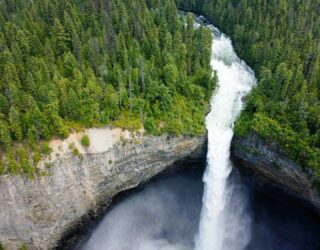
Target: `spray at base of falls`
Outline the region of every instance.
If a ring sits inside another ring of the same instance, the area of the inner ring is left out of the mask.
[[[196,240],[195,250],[240,250],[245,248],[250,239],[250,217],[246,211],[246,200],[236,182],[230,178],[232,167],[230,160],[230,146],[233,135],[233,127],[236,119],[240,113],[243,106],[242,98],[249,93],[256,81],[253,71],[242,61],[239,59],[233,49],[231,40],[211,25],[207,25],[213,32],[213,38],[211,67],[217,74],[219,81],[218,86],[211,100],[211,110],[206,119],[206,124],[208,132],[208,142],[207,165],[206,171],[204,177],[205,186],[199,230]],[[204,20],[201,16],[198,21]]]

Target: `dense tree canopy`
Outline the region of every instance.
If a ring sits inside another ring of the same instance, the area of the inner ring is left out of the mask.
[[[312,0],[281,0],[277,1],[257,0],[176,0],[180,7],[188,10],[192,10],[205,15],[216,25],[232,37],[236,49],[239,54],[255,71],[259,82],[257,87],[248,98],[248,104],[240,119],[236,128],[236,133],[244,135],[250,131],[254,131],[264,138],[280,143],[282,147],[292,158],[303,166],[315,169],[320,175],[320,42],[320,2]]]
[[[56,136],[66,137],[71,128],[98,126],[109,124],[135,129],[143,124],[147,132],[157,134],[164,132],[175,134],[199,134],[204,132],[204,118],[208,101],[215,83],[209,64],[211,51],[211,33],[204,28],[195,29],[193,17],[189,14],[185,20],[179,16],[173,0],[122,0],[104,1],[80,0],[6,0],[0,2],[0,146],[3,158],[0,163],[0,172],[26,173],[32,175],[36,172],[35,166],[42,152],[51,152],[45,142],[39,149],[40,142]],[[243,136],[252,130],[269,141],[277,141],[290,156],[301,165],[320,172],[320,16],[320,3],[316,1],[283,0],[279,1],[255,0],[232,1],[228,0],[175,0],[180,8],[204,14],[215,24],[232,37],[237,52],[255,70],[258,80],[258,85],[247,99],[247,106],[236,126],[236,133]]]
[[[122,0],[104,1],[80,0],[0,0],[0,147],[2,158],[0,165],[0,173],[16,173],[23,172],[33,176],[37,170],[34,166],[40,158],[40,153],[49,153],[48,144],[40,143],[55,136],[66,137],[72,128],[97,126],[111,124],[135,130],[144,124],[146,131],[154,134],[165,133],[195,135],[205,132],[204,119],[208,101],[215,83],[210,67],[211,43],[211,32],[204,28],[195,29],[193,16],[189,15],[185,18],[179,16],[174,0]]]

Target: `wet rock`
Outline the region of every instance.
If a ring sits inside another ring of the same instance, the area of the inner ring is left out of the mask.
[[[276,189],[283,194],[287,194],[302,202],[320,214],[320,197],[319,192],[315,183],[317,183],[316,177],[313,173],[308,173],[300,166],[287,157],[276,143],[269,143],[263,140],[253,133],[243,138],[235,137],[232,142],[231,153],[232,160],[236,163],[235,166],[239,168],[240,171],[252,181],[266,189],[270,188],[270,192],[275,196],[282,197],[275,192]]]

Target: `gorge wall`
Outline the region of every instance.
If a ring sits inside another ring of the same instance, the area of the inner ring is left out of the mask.
[[[207,148],[206,136],[191,138],[187,137],[149,136],[133,135],[128,132],[117,129],[105,128],[101,129],[90,129],[85,132],[90,137],[90,147],[86,148],[81,145],[82,133],[73,134],[67,139],[63,141],[58,140],[50,142],[53,151],[49,157],[40,162],[39,167],[48,172],[47,176],[38,177],[32,180],[19,176],[0,176],[0,242],[7,249],[19,249],[24,242],[29,249],[54,249],[65,234],[78,227],[87,216],[96,217],[109,206],[114,196],[121,192],[135,187],[147,181],[154,176],[166,170],[173,169],[178,166],[197,165],[202,166],[205,161]],[[320,197],[315,184],[314,174],[308,174],[299,166],[286,157],[275,144],[265,142],[252,133],[246,138],[233,138],[231,156],[239,170],[257,184],[266,189],[275,187],[287,194],[298,199],[320,212]],[[79,155],[72,153],[74,147],[78,149]]]
[[[314,172],[308,172],[288,158],[281,150],[279,146],[275,143],[269,143],[263,140],[254,134],[250,134],[247,136],[242,138],[235,136],[232,143],[231,153],[232,159],[236,164],[235,164],[244,175],[249,177],[251,181],[253,181],[272,195],[280,197],[280,193],[283,195],[288,195],[300,201],[312,209],[317,213],[320,214],[320,194],[318,185],[317,187],[318,180]]]
[[[38,177],[32,180],[17,176],[0,176],[0,242],[7,249],[19,249],[24,242],[28,249],[53,249],[64,234],[77,226],[83,218],[89,214],[99,215],[99,208],[108,206],[114,196],[122,191],[133,188],[165,170],[190,162],[205,161],[206,145],[206,137],[191,138],[187,137],[147,136],[133,135],[127,131],[105,128],[103,129],[91,129],[86,132],[90,139],[90,147],[86,148],[81,145],[82,133],[74,134],[64,141],[57,140],[50,143],[53,150],[50,157],[39,164],[39,168],[45,169],[49,172],[47,176]],[[80,153],[76,156],[73,151],[75,147]]]

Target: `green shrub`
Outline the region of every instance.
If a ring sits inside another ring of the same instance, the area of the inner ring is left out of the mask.
[[[89,139],[88,135],[83,135],[82,139],[81,140],[82,145],[86,147],[89,147],[90,145],[90,137]]]
[[[17,150],[17,155],[19,158],[20,165],[23,172],[31,174],[31,172],[34,172],[31,169],[29,160],[27,151],[26,150],[22,145],[20,145]]]
[[[74,156],[79,156],[80,154],[79,150],[77,149],[79,148],[74,147],[76,148],[73,148],[72,152]]]
[[[37,151],[35,151],[33,155],[33,161],[36,166],[41,159],[41,156],[39,152]]]
[[[133,131],[137,131],[137,130],[141,129],[142,125],[140,119],[141,118],[135,117],[131,117],[130,114],[126,113],[122,114],[117,120],[113,122],[113,126],[118,127],[129,130]]]
[[[78,149],[75,145],[76,144],[72,143],[70,145],[69,143],[69,148],[72,152],[73,155],[77,157],[81,157],[81,155]]]
[[[2,161],[1,159],[0,161],[0,175],[4,174],[5,172],[5,166],[3,162]],[[1,250],[1,243],[0,245],[0,250]]]
[[[43,142],[41,148],[41,153],[45,155],[50,155],[50,154],[52,151],[51,146],[50,148],[49,142]]]
[[[145,122],[144,125],[144,129],[145,127],[146,132],[152,134],[155,129],[156,125],[155,124],[154,118],[152,117],[148,117]]]
[[[14,153],[13,152],[9,152],[7,162],[8,160],[8,166],[9,172],[15,175],[18,175],[19,171],[19,165],[14,156]]]
[[[20,248],[20,250],[27,250],[27,248],[25,243],[24,242]]]

